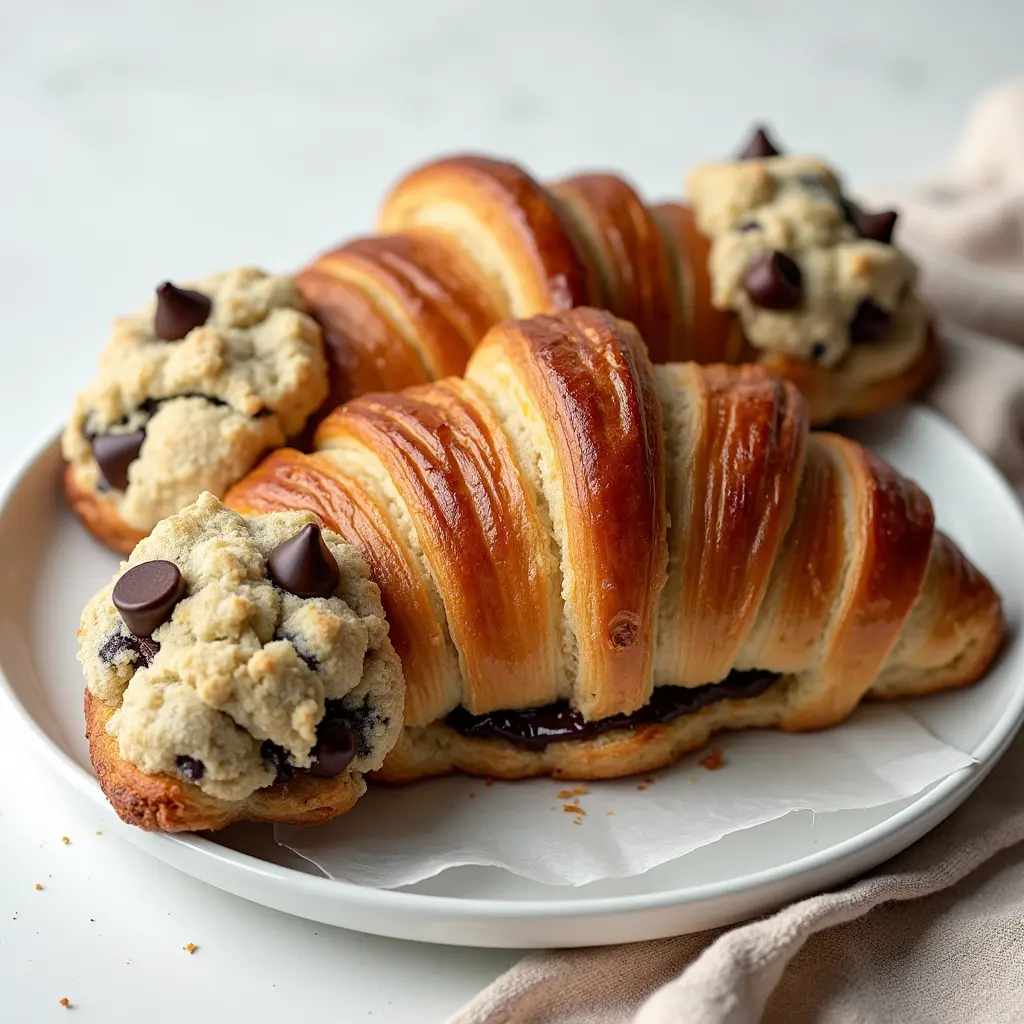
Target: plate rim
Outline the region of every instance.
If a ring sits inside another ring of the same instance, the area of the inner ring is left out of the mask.
[[[569,899],[556,897],[515,900],[490,897],[458,897],[368,887],[275,864],[192,833],[172,835],[130,829],[122,836],[168,865],[192,874],[181,862],[205,857],[219,868],[240,872],[244,877],[300,890],[304,896],[368,910],[398,912],[424,921],[440,915],[450,918],[580,919],[667,910],[724,899],[769,888],[857,856],[873,846],[899,840],[900,834],[911,831],[914,823],[946,808],[949,814],[984,778],[1009,746],[1024,723],[1024,689],[1019,688],[1003,710],[995,725],[969,753],[975,760],[919,794],[910,804],[874,825],[838,843],[787,862],[731,878],[644,893]],[[48,736],[22,702],[0,666],[0,690],[31,749],[56,774],[110,812],[98,781]],[[918,401],[900,405],[901,416],[922,417],[975,460],[979,470],[1008,500],[1024,538],[1024,508],[1009,483],[986,456],[960,430],[933,409]],[[42,460],[60,443],[60,430],[32,443],[23,457],[16,459],[0,485],[0,518],[6,512],[10,499]],[[221,887],[207,876],[194,874],[198,880]]]

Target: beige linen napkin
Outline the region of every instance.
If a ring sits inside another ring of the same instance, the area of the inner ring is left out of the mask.
[[[450,1024],[770,1024],[948,1021],[983,1024],[1024,1021],[1024,734],[963,808],[926,838],[872,874],[845,889],[804,900],[764,919],[734,928],[633,945],[541,954],[524,959],[451,1019]],[[1020,80],[984,96],[973,111],[948,177],[899,197],[899,241],[915,253],[924,265],[923,289],[930,302],[947,321],[1005,340],[1001,343],[955,333],[946,343],[945,367],[929,399],[991,456],[1024,495],[1024,80]]]

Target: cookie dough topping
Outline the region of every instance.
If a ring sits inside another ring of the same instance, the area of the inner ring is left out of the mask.
[[[782,155],[764,131],[759,129],[733,162],[706,165],[695,170],[689,178],[689,194],[700,230],[711,240],[710,271],[714,306],[735,311],[752,346],[834,368],[856,345],[893,345],[903,366],[911,362],[925,344],[925,313],[913,293],[917,270],[907,255],[891,244],[896,215],[893,211],[865,212],[843,194],[836,172],[814,157]],[[886,373],[896,372],[891,359],[886,359]]]
[[[312,513],[288,512],[245,518],[224,507],[212,494],[205,494],[192,506],[162,522],[138,545],[116,579],[89,602],[81,618],[79,656],[90,692],[116,709],[107,731],[117,739],[121,756],[144,772],[173,775],[220,799],[241,800],[262,787],[287,781],[298,770],[324,778],[379,767],[401,728],[403,693],[402,669],[389,640],[378,591],[360,554],[333,532],[322,530]],[[275,554],[299,551],[276,573],[268,566]],[[298,578],[304,594],[288,589]]]
[[[78,487],[101,495],[128,525],[142,532],[194,501],[204,490],[221,495],[249,469],[266,450],[280,446],[298,432],[327,395],[327,373],[320,328],[303,310],[303,300],[292,279],[244,267],[213,276],[190,288],[164,282],[142,311],[118,320],[100,362],[98,379],[78,397],[62,439],[64,458],[71,463]]]

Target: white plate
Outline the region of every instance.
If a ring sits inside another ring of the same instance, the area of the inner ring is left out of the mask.
[[[939,823],[979,784],[1012,739],[1024,713],[1024,645],[1020,639],[1024,554],[1024,516],[1004,480],[955,430],[926,408],[909,406],[855,428],[855,434],[924,486],[935,502],[940,524],[991,577],[1004,598],[1012,635],[996,667],[980,686],[906,705],[937,735],[974,756],[978,762],[912,799],[878,808],[817,816],[800,812],[726,838],[642,875],[569,889],[532,883],[496,869],[459,868],[402,890],[382,891],[324,879],[312,867],[274,844],[269,827],[238,826],[212,837],[152,835],[121,825],[118,833],[159,858],[200,879],[255,902],[317,921],[387,936],[450,944],[517,948],[604,944],[662,937],[734,922],[842,882],[894,855]],[[76,787],[100,803],[104,799],[89,767],[81,714],[82,680],[76,660],[75,628],[82,604],[116,569],[116,558],[87,537],[59,499],[60,452],[53,442],[26,464],[8,491],[0,513],[0,683],[40,757]]]

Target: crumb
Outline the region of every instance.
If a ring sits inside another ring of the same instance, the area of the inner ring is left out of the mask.
[[[687,781],[691,784],[692,784],[696,782],[696,776],[690,776]]]
[[[70,845],[71,841],[69,837],[65,835],[61,837],[62,844],[66,845]]]
[[[475,799],[476,797],[476,793],[472,791],[470,791],[468,795],[469,799]]]
[[[573,791],[569,789],[563,789],[556,794],[557,798],[563,800],[571,798],[573,795]]]
[[[95,832],[94,834],[98,836],[103,834],[102,830],[95,830]]]
[[[589,793],[589,789],[585,786],[577,786],[572,789],[572,794],[577,796],[581,795],[585,795]]]
[[[92,923],[96,922],[95,921],[95,919],[91,918],[88,920]]]
[[[563,811],[567,813],[573,813],[581,816],[585,814],[585,811],[577,804],[565,804],[563,807]]]
[[[642,791],[646,790],[647,786],[643,784],[639,784],[635,787],[638,791]]]
[[[711,771],[720,769],[725,763],[721,748],[715,747],[705,757],[700,760],[700,764],[706,769]]]
[[[644,778],[643,782],[648,785],[653,785],[655,782],[654,778],[650,776]]]
[[[43,888],[42,884],[37,882],[34,887],[37,891],[41,891],[44,889]]]
[[[606,810],[606,815],[610,816],[615,814],[616,813],[612,810]]]
[[[182,947],[184,951],[188,952],[189,954],[193,954],[198,947],[193,943],[189,942]]]
[[[494,783],[494,779],[490,777],[485,777],[483,781],[484,786],[490,788]]]
[[[579,818],[575,818],[572,823],[574,825],[580,825],[582,821],[583,820]]]
[[[62,997],[59,1001],[59,1004],[65,1008],[71,1008],[70,1000],[66,997]]]

